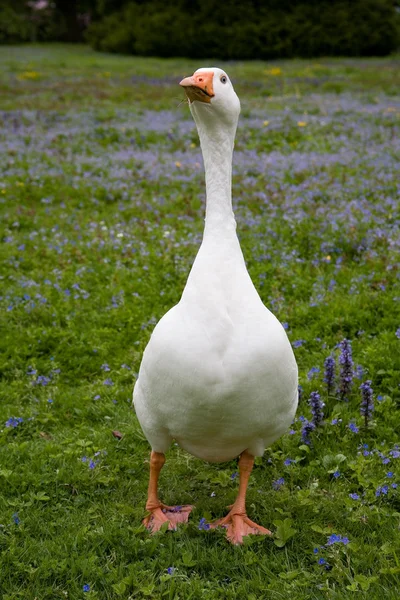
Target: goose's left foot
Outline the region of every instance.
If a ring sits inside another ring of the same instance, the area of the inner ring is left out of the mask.
[[[179,523],[187,523],[190,513],[194,507],[190,505],[180,506],[168,506],[161,503],[157,508],[150,509],[150,514],[143,521],[144,526],[153,533],[159,531],[163,524],[167,522],[169,523],[168,530],[176,530]]]
[[[255,523],[248,518],[246,514],[238,514],[231,510],[225,517],[216,521],[210,525],[211,528],[222,527],[227,528],[227,539],[235,545],[243,543],[243,537],[251,534],[254,535],[271,535],[271,532],[267,529]]]
[[[272,535],[269,530],[255,523],[248,518],[246,513],[245,502],[248,482],[254,463],[254,457],[246,449],[241,455],[239,461],[239,489],[237,498],[234,504],[230,507],[230,511],[227,516],[211,524],[211,528],[215,528],[220,526],[227,528],[227,539],[234,544],[239,544],[243,543],[243,537],[250,534],[261,535]]]

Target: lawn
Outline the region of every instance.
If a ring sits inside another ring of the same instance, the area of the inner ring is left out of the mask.
[[[301,400],[293,428],[257,460],[248,491],[248,516],[274,531],[274,538],[253,537],[242,547],[231,547],[221,531],[209,531],[202,524],[223,515],[237,493],[236,461],[220,465],[205,464],[173,446],[160,479],[160,495],[166,504],[196,504],[187,526],[151,537],[141,524],[147,492],[149,448],[130,403],[142,352],[158,319],[178,301],[202,237],[204,210],[204,175],[197,133],[178,81],[204,64],[181,60],[159,60],[97,54],[83,46],[0,47],[0,198],[2,241],[0,316],[1,321],[0,440],[0,592],[3,600],[113,599],[236,600],[399,599],[400,589],[400,254],[399,169],[400,59],[287,61],[220,64],[230,74],[243,105],[234,157],[233,192],[238,231],[249,272],[265,304],[284,322],[299,365]],[[306,437],[303,427],[311,420],[310,393],[318,391],[325,404],[323,422]],[[375,410],[367,420],[360,412],[362,383],[371,380]],[[331,355],[336,361],[336,379],[327,391],[324,362]],[[353,363],[338,364],[344,338],[351,343]],[[349,389],[343,390],[343,373],[347,367]]]

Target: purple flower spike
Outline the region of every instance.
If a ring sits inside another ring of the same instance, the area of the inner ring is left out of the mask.
[[[302,440],[305,444],[310,445],[311,445],[310,434],[314,431],[315,427],[314,423],[307,420],[304,420],[301,432]]]
[[[310,393],[309,403],[311,408],[312,416],[312,422],[316,428],[318,426],[323,422],[323,415],[324,417],[323,410],[324,404],[320,398],[320,394],[316,391]]]
[[[341,353],[339,357],[340,371],[340,385],[339,392],[342,400],[348,400],[348,395],[351,391],[353,378],[353,366],[352,351],[351,342],[345,338],[340,344]]]
[[[324,374],[324,382],[326,382],[328,395],[332,392],[334,388],[335,378],[335,367],[336,369],[335,359],[332,355],[326,358],[324,365],[325,369]]]
[[[362,398],[360,410],[361,415],[364,416],[365,427],[367,427],[373,411],[374,410],[373,397],[373,391],[371,385],[371,381],[369,380],[360,385],[361,395],[362,393]]]

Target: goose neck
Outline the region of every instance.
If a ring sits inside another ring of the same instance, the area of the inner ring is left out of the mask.
[[[235,133],[218,126],[205,128],[200,125],[198,128],[205,169],[206,189],[206,220],[205,218],[206,229],[236,228],[236,224],[232,207],[232,159]]]

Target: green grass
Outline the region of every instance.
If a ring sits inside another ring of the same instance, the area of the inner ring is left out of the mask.
[[[160,479],[160,495],[166,504],[195,503],[189,524],[175,532],[150,536],[141,525],[147,492],[149,448],[131,407],[132,388],[142,354],[155,322],[178,300],[201,240],[204,208],[203,172],[196,131],[177,82],[200,66],[193,61],[146,59],[96,54],[85,47],[49,46],[0,47],[0,200],[2,231],[1,291],[0,470],[0,590],[3,599],[216,599],[398,599],[400,591],[400,467],[396,444],[400,444],[400,279],[399,270],[400,224],[398,188],[400,68],[398,59],[293,61],[225,64],[243,104],[236,145],[233,191],[239,236],[251,276],[265,303],[288,328],[299,366],[303,395],[293,429],[256,461],[248,493],[249,517],[274,530],[275,539],[254,538],[238,549],[228,545],[222,532],[198,530],[199,520],[221,517],[237,493],[236,462],[219,465],[205,464],[173,446]],[[323,363],[343,338],[351,339],[357,376],[347,402],[326,391]],[[301,440],[302,417],[310,419],[309,393],[319,391],[325,403],[325,424],[313,433],[310,447]],[[360,414],[360,383],[371,378],[376,410],[367,429]],[[348,537],[350,544],[325,545],[333,533]]]

